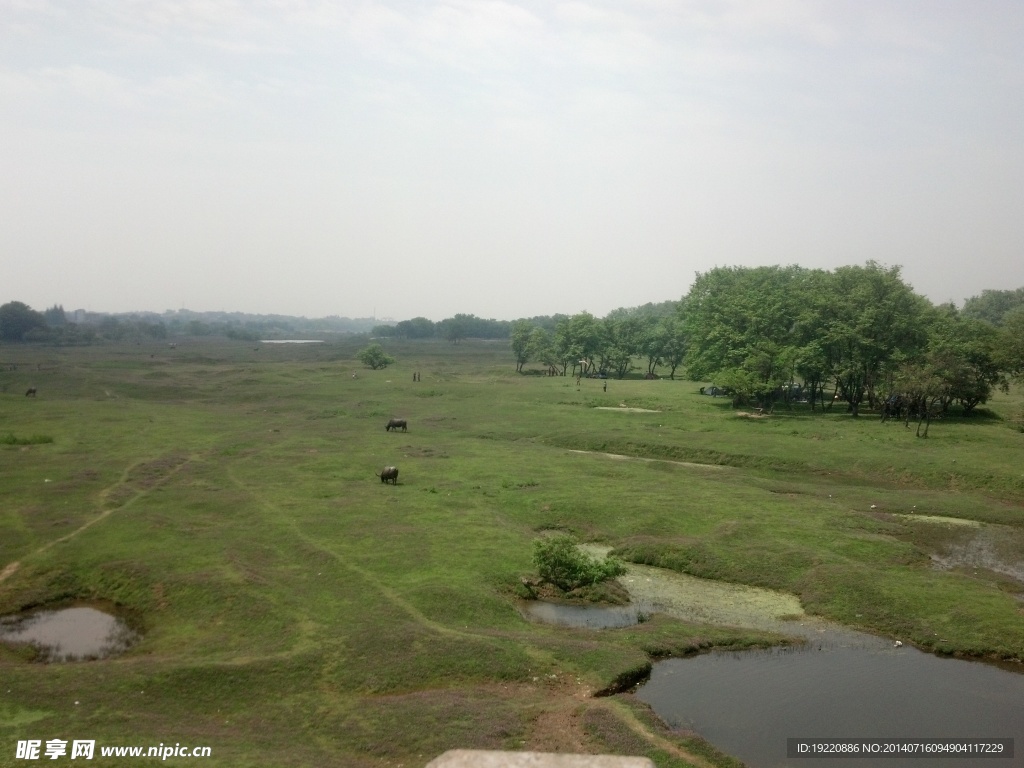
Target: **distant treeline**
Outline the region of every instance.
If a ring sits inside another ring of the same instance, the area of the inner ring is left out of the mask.
[[[480,318],[471,314],[458,314],[436,323],[422,316],[392,324],[374,326],[373,336],[409,339],[444,339],[453,343],[466,339],[509,339],[516,328],[525,323],[532,327],[542,328],[552,334],[559,325],[569,319],[569,315],[559,314],[508,321]],[[609,316],[638,314],[656,316],[673,314],[679,302],[669,301],[658,304],[648,304],[638,308],[613,310]]]
[[[889,397],[945,409],[957,402],[965,414],[988,399],[993,389],[1024,378],[1024,290],[989,290],[967,300],[962,310],[951,304],[934,305],[903,282],[899,268],[870,263],[827,271],[793,266],[717,268],[699,275],[688,294],[676,301],[617,309],[600,319],[586,312],[502,321],[461,314],[436,322],[419,317],[392,324],[333,316],[319,319],[237,313],[176,311],[120,314],[66,312],[60,304],[39,312],[16,300],[0,306],[0,341],[71,344],[210,336],[252,340],[330,333],[360,333],[384,338],[443,339],[455,344],[469,338],[509,340],[518,372],[532,361],[550,374],[625,376],[638,369],[653,377],[661,370],[673,377],[682,365],[691,379],[713,381],[738,401],[771,404],[796,392],[816,403],[841,399],[855,415],[864,400],[874,407]]]
[[[84,345],[103,342],[158,340],[174,337],[196,337],[223,336],[247,341],[270,338],[283,338],[309,334],[370,332],[376,321],[371,318],[351,318],[334,316],[312,319],[300,317],[221,312],[168,311],[162,314],[145,312],[117,314],[80,311],[66,312],[60,304],[39,313],[21,302],[14,301],[0,307],[0,340],[11,342],[31,342],[64,345]]]

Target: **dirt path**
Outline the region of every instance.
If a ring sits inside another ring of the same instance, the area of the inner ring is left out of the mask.
[[[563,674],[554,679],[543,679],[532,686],[522,686],[521,696],[524,701],[534,700],[539,692],[542,696],[541,710],[532,722],[524,749],[546,752],[591,754],[604,748],[586,728],[587,713],[596,710],[603,710],[651,746],[682,760],[696,768],[715,768],[706,759],[689,751],[673,739],[657,733],[641,721],[627,703],[616,697],[593,698],[591,690],[578,684],[571,675]]]
[[[132,487],[132,473],[139,468],[153,465],[157,460],[138,461],[128,466],[116,483],[100,492],[101,501],[107,500],[116,494],[123,495],[125,499],[117,505],[104,510],[100,514],[84,523],[76,529],[58,538],[46,543],[22,557],[21,560],[10,562],[0,573],[0,584],[15,573],[23,560],[36,556],[55,546],[71,539],[84,531],[109,517],[114,512],[126,509],[140,499],[146,497],[155,489],[163,485],[185,467],[195,460],[195,456],[180,459],[165,473],[155,477],[149,477],[141,489],[132,494],[129,493]]]
[[[588,753],[594,751],[593,740],[584,727],[583,716],[589,708],[605,709],[650,744],[700,768],[713,768],[704,758],[687,752],[682,746],[653,732],[637,719],[629,708],[610,697],[594,698],[592,689],[571,674],[563,672],[553,676],[538,676],[532,685],[524,684],[522,692],[524,702],[541,696],[540,709],[530,729],[525,748],[544,751]],[[291,517],[247,485],[228,469],[228,475],[234,484],[264,509],[276,524],[286,528],[297,540],[329,557],[361,580],[423,627],[442,635],[498,644],[500,640],[487,634],[456,629],[432,620],[393,589],[382,582],[370,571],[352,562],[342,554],[327,547],[301,530]],[[523,650],[546,667],[552,665],[552,658],[544,651],[524,646]],[[506,690],[511,686],[501,686]]]
[[[605,706],[609,709],[632,730],[654,746],[699,768],[713,768],[713,765],[703,758],[688,751],[676,743],[653,732],[636,717],[635,713],[622,702],[612,699],[606,699]]]
[[[573,449],[569,449],[570,452],[580,454],[595,455],[614,460],[664,463],[674,465],[693,468],[707,469],[719,471],[723,471],[732,468],[721,465],[707,464],[641,457],[637,457],[619,454]]]
[[[246,493],[265,510],[272,514],[274,521],[278,524],[287,527],[294,537],[305,545],[327,556],[362,580],[379,593],[390,603],[404,612],[418,624],[439,634],[447,636],[496,642],[494,638],[484,634],[464,631],[449,627],[432,620],[392,589],[379,580],[372,572],[352,562],[339,552],[325,546],[319,541],[303,532],[294,521],[277,506],[263,497],[240,480],[229,468],[228,475],[237,488]]]

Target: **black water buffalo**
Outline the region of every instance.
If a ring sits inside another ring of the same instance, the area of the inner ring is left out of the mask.
[[[394,466],[387,466],[383,468],[381,473],[375,473],[381,479],[382,483],[386,483],[390,481],[392,484],[397,485],[398,472],[398,468]]]
[[[25,396],[30,396],[35,397],[37,393],[37,392],[36,388],[32,387],[33,388],[30,388],[26,391]]]
[[[407,431],[407,421],[404,419],[391,418],[386,426],[386,431],[390,431],[391,429],[395,429],[396,431],[400,428],[403,432]]]

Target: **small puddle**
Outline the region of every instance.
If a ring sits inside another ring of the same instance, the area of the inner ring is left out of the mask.
[[[0,641],[15,644],[29,644],[39,649],[41,661],[58,662],[104,659],[122,653],[139,639],[139,635],[117,617],[91,607],[72,607],[58,610],[47,610],[20,616],[11,616],[0,618]]]

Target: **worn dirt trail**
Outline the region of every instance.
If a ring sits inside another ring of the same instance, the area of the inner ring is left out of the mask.
[[[126,498],[122,503],[104,510],[96,516],[88,520],[76,529],[62,536],[45,543],[22,557],[20,560],[9,563],[0,573],[0,584],[15,573],[23,560],[36,556],[57,545],[76,537],[89,528],[101,522],[117,511],[122,511],[148,495],[155,489],[163,485],[196,459],[196,455],[182,459],[165,473],[155,478],[150,478],[141,489]],[[111,497],[115,492],[131,488],[131,479],[133,471],[148,464],[152,464],[154,460],[144,460],[133,463],[126,468],[117,482],[103,490],[99,494],[101,502]]]
[[[654,462],[693,468],[705,469],[719,471],[727,470],[732,468],[721,465],[697,463],[642,457],[637,457],[619,454],[573,449],[569,449],[569,452],[580,454],[599,456],[613,460],[628,461],[636,461],[654,463]]]
[[[592,740],[583,726],[583,715],[590,708],[601,708],[606,710],[649,743],[699,768],[713,768],[705,759],[689,752],[673,741],[655,733],[642,723],[629,708],[610,697],[594,698],[594,691],[570,674],[563,673],[551,678],[538,676],[533,684],[503,685],[502,690],[521,688],[524,701],[537,701],[540,709],[530,730],[525,748],[546,751],[589,753],[593,751]],[[438,634],[498,644],[501,640],[491,635],[449,627],[431,619],[372,573],[302,531],[292,518],[272,502],[242,481],[229,469],[228,474],[232,482],[264,509],[275,524],[284,528],[304,545],[324,554],[349,571],[420,625]],[[524,648],[530,656],[547,667],[553,658],[541,649]]]

